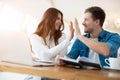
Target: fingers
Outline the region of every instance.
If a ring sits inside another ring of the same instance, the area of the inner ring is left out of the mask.
[[[76,31],[77,30],[79,29],[79,25],[77,19],[75,17],[74,23]]]
[[[73,27],[73,22],[71,20],[69,24],[70,33],[69,40],[71,41],[74,36],[74,30],[76,35],[76,36],[81,35],[81,32],[79,28],[78,20],[75,18],[74,21],[74,28]],[[75,28],[75,31],[74,29]]]
[[[70,21],[69,26],[70,31],[74,30],[73,29],[73,25],[72,21]]]
[[[74,24],[76,36],[81,35],[81,33],[78,22],[76,18],[74,20]]]
[[[73,33],[74,33],[73,23],[70,21],[70,32]]]
[[[118,52],[117,57],[120,58],[120,53],[119,54]]]
[[[63,57],[63,55],[57,55],[55,59],[55,61],[56,65],[57,65],[61,66],[65,64],[64,62],[59,59],[59,57]]]
[[[79,28],[79,25],[77,19],[75,18],[74,22],[75,28]]]
[[[32,58],[33,61],[37,61],[41,59],[34,57],[32,57]]]
[[[69,27],[70,33],[69,37],[69,41],[71,41],[74,36],[74,33],[73,24],[70,20]]]
[[[120,58],[120,47],[118,50],[117,57]]]

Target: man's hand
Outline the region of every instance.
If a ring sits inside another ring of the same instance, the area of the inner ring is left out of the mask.
[[[79,34],[80,36],[81,34],[81,33],[78,22],[76,18],[75,17],[74,23],[75,31],[77,38]]]

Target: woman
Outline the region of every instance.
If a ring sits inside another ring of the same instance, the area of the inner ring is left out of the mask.
[[[40,23],[38,26],[38,27],[34,34],[32,34],[30,38],[30,42],[32,47],[33,55],[32,54],[33,58],[34,61],[38,60],[42,60],[45,61],[54,60],[55,57],[59,54],[66,54],[67,52],[67,48],[70,42],[74,35],[74,31],[72,23],[70,23],[70,36],[66,39],[65,33],[64,35],[62,32],[64,29],[63,16],[62,12],[55,8],[49,8],[44,14]]]

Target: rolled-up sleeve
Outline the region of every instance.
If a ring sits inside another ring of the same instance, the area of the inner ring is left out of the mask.
[[[120,46],[120,36],[117,34],[113,34],[106,43],[108,46],[110,51],[108,52],[110,52],[109,55],[111,57],[116,57],[117,55],[117,51]]]
[[[70,51],[67,55],[69,57],[73,59],[76,59],[79,55],[80,54],[79,52],[80,48],[79,50],[80,44],[79,46],[80,42],[78,39],[76,39]]]

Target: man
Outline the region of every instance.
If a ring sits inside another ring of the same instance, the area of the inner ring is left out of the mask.
[[[101,66],[106,66],[107,64],[105,62],[105,58],[112,57],[117,57],[117,52],[118,48],[120,45],[120,37],[117,33],[113,33],[106,31],[102,28],[105,18],[105,14],[104,10],[99,7],[93,6],[95,7],[91,7],[85,10],[85,15],[83,23],[82,23],[84,27],[84,31],[86,34],[84,36],[82,35],[81,34],[77,20],[76,18],[75,21],[75,29],[77,37],[77,38],[74,43],[72,47],[70,52],[65,56],[64,57],[72,58],[73,59],[77,59],[79,55],[80,57],[82,56],[87,57],[91,59],[95,62],[101,64]],[[64,65],[64,63],[57,58],[61,55],[57,56],[56,59],[56,64],[59,65]]]

